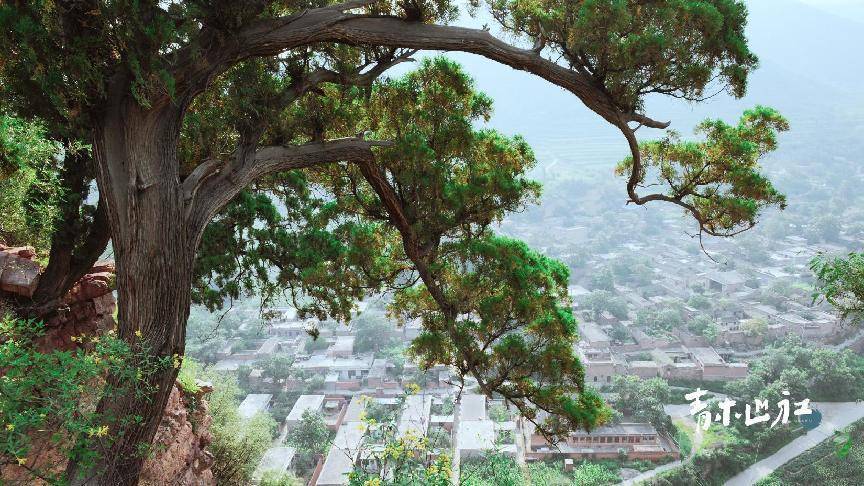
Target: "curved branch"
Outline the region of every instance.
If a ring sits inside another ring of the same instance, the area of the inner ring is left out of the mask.
[[[699,235],[706,234],[719,237],[731,237],[742,233],[754,227],[752,223],[745,227],[736,231],[726,232],[719,232],[712,229],[707,225],[708,219],[694,205],[684,201],[684,197],[693,193],[683,190],[679,191],[673,196],[657,193],[641,196],[637,192],[645,168],[641,157],[641,153],[635,131],[625,123],[615,124],[626,138],[631,153],[632,163],[627,184],[627,191],[630,202],[641,206],[653,201],[661,201],[674,204],[688,211],[699,224]]]
[[[575,94],[590,109],[614,125],[634,121],[652,128],[667,128],[670,124],[652,119],[643,114],[624,111],[586,74],[572,70],[544,58],[533,49],[522,49],[503,42],[484,30],[413,22],[399,18],[352,14],[344,11],[360,6],[355,2],[347,4],[308,10],[283,18],[257,21],[222,43],[210,49],[206,55],[196,58],[191,53],[180,56],[182,68],[175,74],[178,86],[187,85],[189,96],[194,96],[206,87],[210,79],[242,60],[250,57],[275,55],[290,49],[322,42],[334,42],[355,45],[371,45],[426,50],[460,51],[477,54],[492,60],[536,75]]]
[[[273,173],[322,165],[341,161],[354,162],[373,159],[372,147],[387,146],[392,142],[384,141],[367,141],[360,138],[353,137],[322,142],[316,142],[294,146],[269,146],[259,148],[245,164],[231,171],[231,164],[216,160],[210,160],[200,165],[183,183],[183,193],[190,199],[187,203],[187,223],[193,236],[198,239],[213,216],[242,190],[257,179]]]

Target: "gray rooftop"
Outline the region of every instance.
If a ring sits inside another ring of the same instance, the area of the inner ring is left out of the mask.
[[[288,415],[286,420],[290,422],[301,420],[304,412],[308,410],[317,411],[321,410],[325,397],[324,395],[301,395],[297,400]]]
[[[267,409],[272,398],[272,394],[248,394],[238,408],[238,412],[242,419],[247,419],[251,418],[258,413],[267,410]]]
[[[481,394],[466,394],[461,397],[459,422],[486,419],[486,396]]]
[[[296,451],[293,447],[281,446],[268,449],[260,461],[252,477],[253,481],[260,481],[267,472],[273,472],[280,474],[287,472],[295,455]]]

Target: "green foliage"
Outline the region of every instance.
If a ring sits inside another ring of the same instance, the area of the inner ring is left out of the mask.
[[[749,336],[759,336],[763,335],[766,331],[768,326],[768,322],[763,318],[754,318],[750,319],[747,319],[741,322],[740,329],[745,332]]]
[[[197,377],[201,372],[202,368],[200,364],[195,360],[193,358],[185,357],[182,362],[177,378],[177,380],[183,390],[189,393],[196,393],[199,389],[197,382]]]
[[[564,467],[563,462],[558,462],[553,464],[537,461],[527,464],[527,474],[530,479],[530,486],[570,486],[573,479],[563,472]]]
[[[318,338],[311,336],[307,336],[305,340],[304,347],[305,352],[310,353],[314,353],[314,352],[327,349],[330,345],[326,339],[318,337]]]
[[[39,340],[44,334],[44,327],[40,322],[20,320],[4,316],[0,320],[0,367],[3,371],[0,381],[0,462],[22,466],[35,477],[43,477],[53,481],[63,481],[62,473],[66,460],[77,460],[87,469],[99,459],[99,450],[110,445],[115,436],[118,418],[106,415],[94,410],[93,403],[99,396],[116,397],[128,394],[144,394],[151,374],[174,364],[170,360],[151,361],[148,350],[130,346],[110,333],[99,336],[72,336],[73,342],[82,344],[74,350],[41,352]],[[48,455],[44,448],[33,446],[50,442],[54,448]],[[116,384],[103,379],[109,374],[120,378]]]
[[[660,378],[654,378],[643,380],[635,376],[619,376],[614,376],[610,390],[618,396],[611,406],[626,416],[631,417],[637,421],[649,422],[661,433],[674,433],[673,426],[669,417],[662,406],[669,402],[672,393],[667,382]]]
[[[731,394],[750,402],[755,398],[770,398],[779,397],[779,391],[788,390],[793,394],[790,398],[798,400],[808,398],[814,401],[849,401],[864,398],[864,358],[848,350],[837,351],[826,348],[819,348],[805,343],[798,337],[792,336],[772,348],[761,358],[751,363],[747,378],[728,383],[726,387]],[[776,404],[777,398],[771,401]]]
[[[9,245],[31,245],[41,252],[48,250],[55,220],[59,217],[58,203],[64,195],[59,183],[58,162],[56,158],[63,152],[58,144],[47,139],[44,124],[37,122],[30,122],[0,113],[0,207],[4,208],[0,216],[0,240]]]
[[[581,300],[581,306],[592,312],[595,320],[604,312],[608,312],[618,319],[623,320],[628,317],[628,310],[626,302],[622,298],[618,297],[611,292],[606,290],[595,290]]]
[[[675,425],[675,440],[678,446],[680,451],[681,457],[688,457],[692,450],[693,446],[692,439],[687,429],[681,426]]]
[[[278,474],[272,471],[269,471],[264,474],[259,483],[259,486],[305,486],[305,482],[291,473]]]
[[[820,484],[842,486],[851,486],[860,484],[861,477],[864,477],[864,421],[859,420],[842,431],[827,439],[820,444],[793,459],[756,484],[760,486],[803,485]],[[847,451],[846,444],[851,444]]]
[[[718,325],[709,317],[705,315],[699,315],[687,324],[688,329],[695,334],[705,337],[710,344],[716,341],[719,331]]]
[[[503,405],[495,405],[488,408],[488,417],[495,422],[505,422],[511,420],[512,416],[508,409]]]
[[[398,346],[400,342],[399,338],[393,335],[393,325],[385,319],[376,317],[368,314],[364,314],[352,321],[352,325],[355,331],[354,352],[357,353],[378,352]]]
[[[602,85],[617,105],[628,111],[641,107],[644,95],[651,93],[661,93],[692,100],[703,99],[705,90],[716,77],[733,94],[740,97],[745,93],[747,75],[757,66],[757,58],[749,51],[744,34],[746,15],[745,3],[737,0],[666,0],[650,2],[627,2],[611,0],[534,0],[528,1],[492,0],[492,14],[508,30],[531,39],[540,39],[555,56],[559,55],[576,71],[587,74],[592,81]]]
[[[323,417],[320,412],[305,410],[299,423],[293,426],[286,436],[286,442],[297,449],[300,453],[310,458],[317,454],[321,454],[326,450],[329,437],[329,432]]]
[[[615,292],[615,275],[609,268],[603,267],[595,273],[591,275],[590,286],[596,291]]]
[[[443,453],[433,460],[427,452],[434,447],[429,438],[418,434],[412,428],[400,434],[396,421],[402,405],[387,413],[370,412],[370,407],[377,403],[369,398],[363,418],[364,436],[360,446],[360,455],[365,458],[362,465],[356,466],[348,478],[348,486],[407,486],[417,484],[436,486],[449,486],[451,472],[449,455]]]
[[[611,471],[602,465],[588,462],[584,462],[573,470],[573,485],[608,485],[617,484],[620,480],[617,474]]]
[[[287,354],[278,353],[271,355],[255,364],[262,370],[262,376],[265,378],[273,378],[276,384],[290,377],[294,371],[293,365],[294,363],[294,358]]]
[[[210,430],[214,438],[208,450],[214,455],[213,473],[218,484],[239,485],[248,483],[262,456],[271,445],[277,425],[275,421],[266,413],[260,413],[247,420],[241,419],[238,410],[242,393],[234,376],[206,371],[201,376],[214,384],[214,390],[207,398],[212,419]]]
[[[560,264],[535,253],[519,242],[495,237],[464,244],[447,244],[455,258],[445,263],[448,300],[456,306],[459,319],[454,322],[440,312],[424,288],[413,288],[397,295],[394,303],[409,319],[422,318],[425,331],[412,343],[411,351],[426,368],[440,362],[461,366],[460,354],[472,357],[482,374],[479,378],[520,407],[522,414],[532,419],[536,417],[535,405],[553,413],[544,425],[557,434],[578,427],[591,427],[605,420],[605,410],[599,396],[584,387],[584,374],[580,363],[573,350],[572,343],[576,336],[575,322],[568,307],[561,305],[567,296],[567,270]],[[499,374],[501,370],[509,370],[506,376]]]
[[[467,486],[522,486],[527,483],[525,474],[512,458],[502,454],[495,453],[486,457],[465,459],[460,465],[460,484]]]
[[[815,290],[813,296],[814,301],[824,300],[834,307],[844,319],[849,319],[856,323],[860,323],[864,314],[864,253],[853,253],[843,258],[831,258],[825,255],[819,255],[811,261],[811,270],[815,273],[816,281]]]
[[[681,141],[677,133],[671,132],[664,140],[644,142],[639,145],[643,168],[637,176],[639,185],[645,185],[649,172],[655,171],[657,182],[665,187],[667,192],[664,196],[670,200],[680,202],[700,220],[700,228],[712,234],[731,235],[753,227],[761,211],[768,206],[786,207],[786,199],[760,171],[759,159],[777,148],[777,133],[788,130],[788,122],[774,109],[758,106],[745,112],[737,125],[729,125],[720,120],[705,120],[697,127],[696,133],[705,139],[698,142]],[[630,177],[633,165],[632,156],[621,162],[616,170],[618,174]]]
[[[674,304],[670,306],[661,308],[657,307],[640,309],[636,315],[635,324],[640,327],[644,328],[649,334],[659,334],[668,333],[684,324],[684,320],[682,314],[684,309],[679,305]]]

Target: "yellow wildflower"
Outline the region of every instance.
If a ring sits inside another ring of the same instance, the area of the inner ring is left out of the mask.
[[[137,329],[134,333],[136,337],[141,338],[143,335],[141,331],[140,332],[140,328],[138,331]]]
[[[12,425],[11,423],[6,425],[6,430],[10,431],[14,431],[15,427],[13,423]]]
[[[23,466],[26,464],[27,460],[26,458],[17,458],[17,462],[19,466]]]

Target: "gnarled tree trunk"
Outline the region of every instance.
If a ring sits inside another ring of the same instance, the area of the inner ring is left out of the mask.
[[[155,372],[143,373],[139,383],[113,376],[108,378],[108,388],[122,391],[103,396],[96,410],[111,429],[94,467],[85,469],[81,463],[70,462],[67,471],[71,484],[106,485],[133,485],[137,483],[146,452],[153,439],[178,371],[173,364],[183,354],[186,322],[189,315],[192,271],[197,238],[188,235],[185,219],[186,208],[181,184],[177,173],[176,150],[181,112],[175,105],[146,110],[127,100],[108,112],[105,121],[96,137],[94,147],[100,196],[108,202],[108,218],[115,252],[119,315],[119,336],[131,346],[130,364],[143,369],[159,360],[163,363]]]

